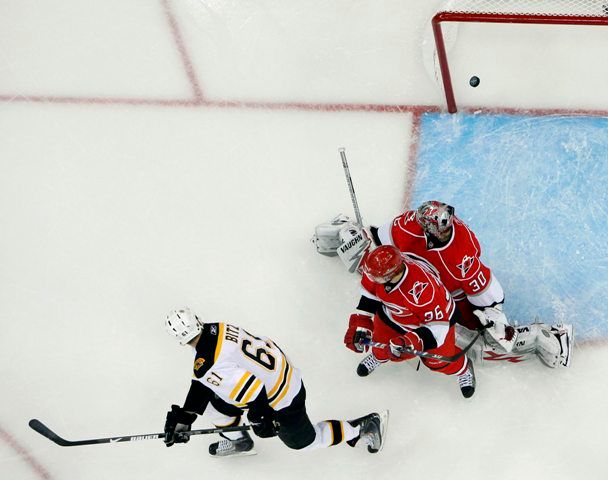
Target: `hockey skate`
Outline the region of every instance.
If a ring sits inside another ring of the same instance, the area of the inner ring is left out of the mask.
[[[348,421],[352,426],[360,426],[359,436],[346,442],[352,447],[362,445],[367,446],[368,453],[378,453],[383,447],[386,436],[389,412],[387,410],[380,413],[373,413],[357,419]]]
[[[368,354],[359,364],[356,371],[358,376],[364,377],[370,374],[383,363],[378,360],[373,353]]]
[[[230,439],[221,434],[219,435],[224,438],[218,442],[212,443],[209,447],[209,454],[214,457],[242,456],[255,455],[257,452],[253,449],[254,443],[247,431],[243,431],[243,436],[235,440]]]
[[[476,382],[474,369],[473,364],[471,360],[467,358],[467,366],[464,372],[457,377],[459,386],[464,397],[468,398],[472,397],[475,391]]]
[[[558,340],[560,344],[561,350],[559,357],[559,365],[563,367],[569,367],[571,360],[571,353],[573,342],[573,325],[569,324],[556,324],[551,326],[551,332]]]

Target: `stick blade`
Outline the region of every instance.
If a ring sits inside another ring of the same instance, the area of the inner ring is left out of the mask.
[[[71,443],[60,437],[40,421],[36,419],[31,419],[28,424],[31,428],[43,436],[47,438],[57,444],[61,446],[71,446]]]

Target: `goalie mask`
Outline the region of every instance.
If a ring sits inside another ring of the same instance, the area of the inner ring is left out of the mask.
[[[404,260],[399,250],[395,247],[391,245],[384,245],[375,249],[365,258],[362,270],[370,279],[376,283],[383,284],[387,283],[404,269]]]
[[[194,338],[202,331],[203,323],[196,314],[192,312],[189,308],[173,309],[167,316],[165,322],[165,327],[168,333],[179,341],[180,345],[185,345]]]
[[[453,207],[444,203],[436,201],[428,201],[420,205],[416,211],[416,220],[425,232],[441,240],[446,240],[451,230],[453,223],[454,211]]]

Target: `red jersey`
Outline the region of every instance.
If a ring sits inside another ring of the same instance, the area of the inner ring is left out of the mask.
[[[491,277],[491,270],[480,261],[481,247],[475,235],[464,222],[454,216],[451,238],[446,244],[433,245],[433,239],[427,239],[425,233],[415,218],[416,210],[410,210],[378,229],[378,236],[383,244],[394,244],[400,251],[423,259],[430,263],[438,272],[440,279],[456,300],[462,300],[466,296],[477,296],[483,293],[490,285]],[[500,297],[493,301],[503,301]]]
[[[377,284],[364,275],[361,282],[362,286],[362,296],[381,303],[381,311],[390,322],[394,323],[398,330],[410,331],[422,326],[428,327],[436,337],[440,345],[443,341],[452,315],[455,309],[455,304],[447,289],[443,286],[435,272],[426,265],[404,255],[405,273],[397,284]],[[441,335],[435,335],[435,326],[441,330]]]

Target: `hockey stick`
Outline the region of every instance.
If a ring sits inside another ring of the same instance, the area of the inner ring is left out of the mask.
[[[478,329],[477,333],[468,345],[455,355],[451,356],[445,356],[417,350],[409,348],[405,348],[400,352],[424,358],[431,358],[437,360],[451,363],[456,361],[466,354],[469,349],[474,345],[483,332],[489,325]],[[372,341],[371,339],[366,339],[359,343],[365,346],[369,346],[383,349],[387,348],[387,344]]]
[[[357,221],[357,224],[361,227],[363,227],[363,223],[355,193],[350,173],[344,148],[339,148],[339,152],[342,162],[343,167],[349,190]]]
[[[28,425],[34,430],[58,445],[65,447],[87,445],[107,443],[132,442],[135,441],[160,439],[164,438],[165,433],[156,433],[136,435],[131,435],[107,438],[97,438],[93,439],[72,441],[62,438],[37,419],[31,419]],[[249,425],[238,426],[195,430],[183,432],[179,432],[179,435],[188,436],[228,432],[239,431],[245,431],[250,429]]]

